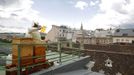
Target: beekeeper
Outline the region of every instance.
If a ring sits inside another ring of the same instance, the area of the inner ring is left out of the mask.
[[[40,41],[41,40],[41,36],[39,31],[41,28],[41,27],[38,23],[34,23],[32,27],[28,29],[28,33],[30,34],[30,38],[31,36],[32,38]]]

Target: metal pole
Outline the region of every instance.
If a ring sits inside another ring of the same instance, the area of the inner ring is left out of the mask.
[[[20,70],[21,72],[21,65],[20,67],[21,61],[21,52],[20,54],[21,50],[20,45],[18,45],[18,75],[22,75],[21,74]]]
[[[69,47],[72,48],[72,40],[69,40]]]
[[[59,64],[61,64],[61,42],[59,40],[58,44],[58,48],[59,56]]]
[[[80,46],[78,53],[78,57],[80,58],[80,53],[81,55],[80,51],[81,53],[81,43]]]

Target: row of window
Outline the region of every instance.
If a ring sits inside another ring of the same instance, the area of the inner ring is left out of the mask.
[[[65,33],[69,32],[65,30],[61,30],[59,31],[64,33],[67,32]]]
[[[59,34],[60,37],[64,37],[66,35],[62,34]]]
[[[129,42],[129,40],[127,39],[116,39],[117,42]]]
[[[109,40],[96,40],[96,42],[101,43],[109,43],[113,41]]]

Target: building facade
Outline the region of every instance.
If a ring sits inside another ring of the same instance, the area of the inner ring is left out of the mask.
[[[105,44],[120,43],[134,43],[134,29],[106,29],[108,30],[100,29],[96,29],[95,31],[85,30],[84,31],[83,26],[81,23],[81,27],[78,31],[78,29],[72,29],[65,26],[59,26],[53,25],[51,30],[48,33],[46,37],[46,39],[47,39],[53,42],[57,42],[59,40],[71,40],[71,41],[76,43],[91,44]]]
[[[51,30],[47,33],[46,38],[48,40],[52,42],[56,42],[60,40],[68,40],[72,39],[73,35],[73,33],[71,29],[65,26],[60,26],[52,25],[52,26]]]
[[[97,30],[93,31],[90,39],[90,44],[110,44],[114,41],[112,41],[112,36],[111,38],[112,33],[110,29],[106,30],[102,29],[95,29]]]
[[[113,43],[134,43],[134,29],[116,29],[114,32],[112,38],[113,36]]]
[[[112,38],[110,37],[93,37],[91,38],[90,39],[90,44],[111,44],[112,42]]]
[[[83,25],[81,23],[81,26],[80,31],[79,29],[76,33],[75,39],[76,37],[76,42],[78,43],[89,44],[90,42],[90,35],[89,37],[90,32],[89,34],[90,31],[86,30],[83,29]]]

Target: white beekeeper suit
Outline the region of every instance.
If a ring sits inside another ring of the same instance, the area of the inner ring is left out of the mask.
[[[41,36],[39,31],[41,28],[41,26],[37,25],[39,24],[34,23],[33,27],[29,28],[28,30],[28,34],[26,34],[26,37],[30,37],[37,40],[41,40]]]

